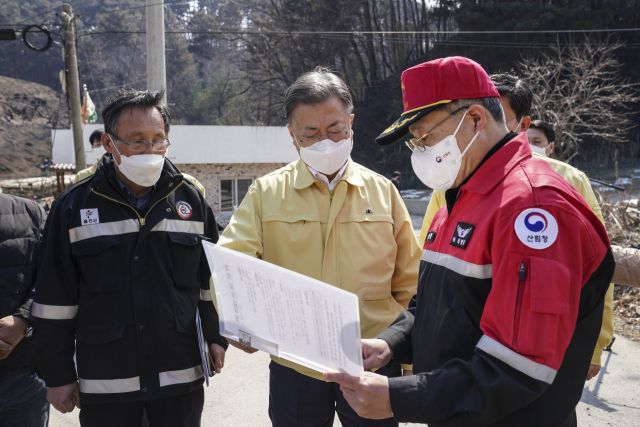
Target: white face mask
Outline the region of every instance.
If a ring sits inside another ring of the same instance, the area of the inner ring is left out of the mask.
[[[531,144],[530,143],[530,147],[532,151],[533,152],[546,157],[548,156],[546,149],[546,148],[541,147]]]
[[[133,182],[143,187],[150,187],[156,184],[160,177],[164,164],[164,156],[157,154],[144,154],[128,157],[121,154],[109,135],[113,146],[120,155],[120,163],[118,166],[123,175]]]
[[[297,138],[294,134],[294,139],[300,150],[300,157],[309,166],[326,175],[330,175],[338,171],[347,161],[351,152],[353,144],[351,138],[344,139],[336,143],[330,139],[325,139],[314,144],[308,147],[301,147],[298,143]]]
[[[96,161],[99,161],[106,152],[106,149],[102,146],[98,146],[100,147],[93,147],[92,150],[94,154],[96,157]]]
[[[476,133],[463,152],[460,151],[455,137],[466,115],[467,110],[460,122],[453,135],[449,135],[432,147],[426,147],[425,151],[414,150],[411,157],[412,166],[415,173],[420,180],[426,185],[434,190],[445,190],[450,189],[457,177],[460,170],[463,156],[472,145],[480,132]]]

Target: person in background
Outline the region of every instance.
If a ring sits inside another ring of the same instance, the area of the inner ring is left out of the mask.
[[[314,71],[303,74],[285,91],[284,108],[292,143],[300,155],[300,159],[254,182],[220,238],[218,245],[261,259],[356,294],[359,300],[361,336],[370,339],[384,329],[404,310],[416,290],[420,252],[408,212],[398,192],[388,179],[354,162],[350,156],[353,145],[353,104],[349,89],[340,78],[325,68],[319,67]],[[321,373],[277,357],[272,357],[270,368],[269,416],[274,427],[311,427],[332,426],[336,411],[344,427],[389,427],[399,425],[392,419],[373,421],[360,418],[347,403],[338,385],[324,380]],[[380,368],[378,373],[387,377],[401,377],[401,365],[395,364]],[[236,343],[229,343],[248,352],[255,351]]]
[[[0,194],[0,427],[44,427],[48,425],[49,411],[49,404],[46,399],[47,388],[44,382],[28,370],[28,359],[32,352],[35,344],[35,319],[29,316],[35,291],[35,282],[38,274],[36,262],[40,248],[40,244],[46,216],[44,211],[39,204],[20,197]]]
[[[505,119],[508,130],[517,133],[526,132],[533,155],[547,161],[552,168],[566,180],[580,193],[597,217],[604,223],[601,210],[587,176],[581,171],[563,162],[547,157],[553,151],[555,136],[553,128],[548,124],[538,120],[532,121],[528,115],[533,101],[533,90],[527,82],[512,74],[503,73],[489,76],[500,94],[500,102],[505,114]],[[601,332],[593,354],[589,371],[586,379],[590,380],[600,372],[602,350],[612,342],[614,327],[613,304],[613,295],[614,287],[612,283],[606,294]],[[423,246],[430,226],[436,212],[446,204],[443,191],[434,191],[427,208],[420,235],[419,242]]]
[[[76,183],[94,174],[102,157],[106,152],[105,148],[103,147],[102,140],[103,129],[100,129],[93,131],[89,138],[92,150],[96,158],[95,163],[90,167],[84,169],[78,172],[74,181]]]
[[[549,124],[540,120],[535,120],[531,122],[530,127],[525,131],[527,135],[529,142],[533,152],[545,157],[549,157],[553,153],[555,146],[555,132],[552,126]]]
[[[400,191],[400,180],[401,174],[399,171],[395,171],[393,174],[392,178],[392,182],[398,191]]]
[[[98,129],[91,134],[89,139],[91,144],[93,153],[96,157],[96,162],[90,167],[82,170],[77,173],[74,183],[76,183],[94,174],[102,157],[106,152],[102,142],[102,134],[104,133],[104,129]],[[205,187],[194,177],[188,174],[184,173],[182,174],[184,179],[191,182],[202,192],[203,196],[206,196],[205,191]]]
[[[203,338],[208,341],[216,372],[221,372],[228,343],[219,333],[218,316],[213,304],[210,289],[210,271],[201,241],[218,242],[218,231],[213,212],[201,193],[165,156],[171,143],[169,139],[171,111],[163,100],[164,92],[123,89],[110,98],[103,112],[105,127],[101,140],[106,149],[94,174],[69,188],[56,199],[46,223],[38,265],[37,291],[30,313],[38,319],[39,334],[29,364],[48,386],[47,399],[59,412],[66,413],[80,407],[79,417],[82,427],[140,427],[145,411],[150,425],[156,427],[200,427],[204,400],[204,374],[196,325],[198,312],[202,322]]]

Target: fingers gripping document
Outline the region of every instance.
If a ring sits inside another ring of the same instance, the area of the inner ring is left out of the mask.
[[[224,336],[241,343],[321,372],[344,372],[358,377],[363,374],[358,298],[354,294],[300,274],[252,257],[204,241],[203,245],[211,270],[215,275],[215,291],[220,321],[220,332]]]

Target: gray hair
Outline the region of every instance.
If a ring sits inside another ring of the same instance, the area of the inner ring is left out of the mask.
[[[347,86],[344,81],[334,74],[327,67],[316,67],[314,71],[305,73],[298,78],[285,92],[284,101],[284,109],[287,122],[291,125],[291,120],[294,109],[299,105],[317,105],[325,102],[334,96],[337,96],[347,109],[348,113],[351,114],[353,110],[353,103],[351,95]]]
[[[467,99],[455,100],[449,103],[443,104],[441,108],[450,113],[454,112],[458,108],[473,104],[480,104],[489,112],[495,121],[500,122],[504,122],[505,120],[504,112],[500,103],[499,97],[486,97],[484,98]]]
[[[170,129],[171,115],[171,110],[163,100],[165,92],[163,90],[159,91],[143,91],[126,88],[123,88],[110,97],[102,113],[105,127],[105,133],[117,135],[117,124],[121,111],[128,107],[131,111],[135,108],[140,108],[146,110],[146,108],[156,108],[162,117],[165,129],[165,135],[168,135]]]

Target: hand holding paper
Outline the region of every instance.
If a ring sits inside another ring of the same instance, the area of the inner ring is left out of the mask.
[[[294,362],[320,372],[346,372],[357,377],[363,373],[358,299],[356,295],[311,278],[266,262],[207,242],[203,242],[211,270],[216,273],[215,290],[222,335],[247,347],[251,347]]]

